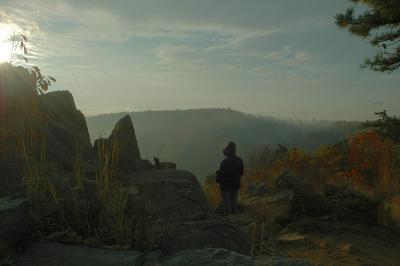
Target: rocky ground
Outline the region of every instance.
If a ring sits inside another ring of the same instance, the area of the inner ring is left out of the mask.
[[[344,217],[338,219],[333,214],[311,215],[305,214],[290,218],[293,206],[299,207],[293,202],[295,193],[293,189],[283,189],[276,191],[263,190],[261,184],[255,196],[253,191],[244,195],[241,202],[241,213],[230,217],[231,221],[240,225],[242,229],[250,235],[253,233],[254,225],[258,223],[258,228],[262,227],[255,236],[259,247],[255,250],[255,254],[265,254],[296,258],[305,258],[312,265],[399,265],[400,259],[400,233],[395,230],[383,227],[366,220],[355,221]],[[257,221],[260,217],[260,212],[265,214],[263,222]],[[263,247],[260,252],[260,241],[263,241]]]
[[[148,265],[293,265],[297,266],[308,265],[307,261],[300,259],[292,259],[280,256],[264,256],[254,257],[250,256],[251,248],[251,241],[241,230],[237,225],[228,218],[215,215],[207,203],[205,196],[196,178],[188,172],[176,170],[150,170],[136,173],[129,189],[132,193],[130,201],[135,202],[145,199],[137,198],[144,182],[148,188],[146,196],[148,214],[150,219],[146,229],[146,242],[157,243],[151,248],[147,248],[143,251],[130,250],[125,247],[101,245],[94,239],[83,239],[70,228],[61,232],[55,232],[43,237],[32,239],[29,230],[19,230],[30,226],[29,213],[26,200],[6,198],[1,199],[0,217],[2,217],[0,231],[4,265],[32,265],[36,266],[49,265]]]

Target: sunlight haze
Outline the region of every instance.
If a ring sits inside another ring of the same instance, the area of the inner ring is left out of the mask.
[[[78,106],[86,115],[125,111],[227,107],[249,113],[299,119],[360,120],[373,118],[373,113],[384,109],[393,114],[400,114],[398,102],[400,98],[398,71],[390,75],[359,68],[365,57],[374,55],[374,50],[364,41],[335,26],[334,16],[351,5],[348,0],[250,1],[226,0],[222,1],[166,0],[105,1],[45,0],[15,1],[0,0],[0,61],[8,61],[9,47],[4,42],[13,30],[19,30],[27,36],[32,64],[40,65],[44,72],[58,78],[51,90],[71,90]]]

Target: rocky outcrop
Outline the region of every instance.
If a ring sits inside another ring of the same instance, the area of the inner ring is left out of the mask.
[[[234,266],[306,266],[310,265],[306,260],[302,259],[295,259],[276,257],[254,257],[246,256],[224,249],[211,249],[188,250],[178,253],[174,255],[161,265],[170,266],[184,266],[188,265],[195,266],[205,265],[212,266],[223,266],[227,265]]]
[[[135,203],[134,210],[136,212],[145,205],[147,214],[157,220],[166,221],[183,217],[196,216],[194,215],[209,213],[210,209],[207,199],[196,177],[189,172],[180,170],[152,170],[136,172],[132,177],[133,186],[130,189],[130,202]]]
[[[0,187],[6,187],[21,184],[23,173],[23,159],[25,155],[41,160],[45,159],[53,172],[71,171],[79,149],[79,159],[86,163],[90,163],[95,160],[84,115],[76,107],[71,93],[66,91],[57,91],[38,95],[35,83],[27,70],[21,67],[15,67],[8,64],[0,64],[0,170],[2,174],[0,180]]]
[[[29,221],[30,223],[28,204],[27,200],[23,199],[16,199],[12,200],[8,198],[0,198],[0,265],[2,260],[2,259],[15,252],[19,248],[20,248],[26,244],[28,237],[28,235]]]
[[[233,250],[240,253],[248,254],[250,251],[250,243],[246,236],[242,233],[240,229],[228,220],[222,217],[214,216],[202,189],[196,177],[189,172],[177,170],[154,170],[150,171],[137,172],[132,178],[133,184],[130,188],[131,194],[129,201],[132,215],[139,217],[144,211],[149,218],[146,235],[147,241],[167,254],[171,254],[189,248],[198,249],[210,247],[225,248]]]
[[[99,139],[95,140],[94,145],[94,149],[96,154],[101,154],[107,152],[111,153],[113,150],[117,152],[118,165],[118,169],[120,172],[129,173],[136,171],[143,170],[151,168],[151,164],[147,161],[141,159],[140,153],[137,141],[133,124],[131,119],[129,115],[126,115],[118,121],[110,136],[106,139]]]
[[[84,115],[81,111],[77,110],[72,94],[68,91],[54,91],[38,96],[38,110],[43,115],[41,123],[39,127],[43,134],[47,149],[47,155],[50,160],[56,163],[66,170],[71,170],[77,157],[85,163],[93,163],[95,159]]]
[[[113,265],[124,266],[138,266],[143,264],[144,258],[143,253],[136,251],[127,251],[107,250],[94,248],[90,248],[82,246],[75,246],[47,243],[39,243],[32,246],[15,261],[13,265],[20,266],[24,265],[41,266],[55,265],[60,266],[78,266],[82,265],[91,266],[109,266]]]

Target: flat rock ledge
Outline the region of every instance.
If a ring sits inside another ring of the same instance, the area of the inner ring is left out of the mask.
[[[190,250],[185,250],[174,255],[164,262],[158,265],[173,266],[185,266],[189,265],[194,266],[206,265],[211,266],[227,266],[225,265],[234,266],[307,266],[311,265],[304,259],[296,259],[277,257],[254,257],[242,255],[226,249],[218,249],[208,248],[210,249]]]
[[[123,251],[109,250],[79,246],[71,246],[62,244],[46,243],[38,243],[33,245],[25,252],[18,257],[12,264],[18,266],[26,265],[35,266],[76,266],[80,265],[91,266],[112,266],[116,265],[121,266],[158,266],[162,265],[167,266],[201,266],[205,265],[212,266],[307,266],[311,265],[304,259],[297,259],[277,257],[253,257],[244,255],[225,249],[220,248],[216,249],[212,248],[195,250],[186,250],[175,254],[167,258],[157,259],[159,254],[149,261],[149,253],[146,257],[143,253],[136,251]]]
[[[29,207],[27,199],[20,199],[0,198],[0,264],[3,259],[13,254],[19,248],[25,245],[27,241],[28,232],[29,228]]]
[[[35,266],[79,266],[83,265],[88,266],[111,266],[115,265],[122,266],[136,266],[143,265],[144,261],[144,257],[143,253],[136,251],[121,251],[92,248],[81,246],[72,246],[60,244],[48,243],[38,243],[33,245],[25,252],[21,256],[17,258],[13,265],[20,266],[26,265]]]

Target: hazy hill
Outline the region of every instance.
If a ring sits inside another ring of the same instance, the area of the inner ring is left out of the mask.
[[[151,159],[158,154],[162,161],[172,161],[177,163],[179,168],[193,171],[200,179],[214,171],[222,157],[221,151],[226,141],[233,140],[238,144],[239,154],[245,158],[255,149],[265,145],[273,146],[280,144],[290,147],[298,147],[310,151],[322,144],[330,144],[340,141],[357,128],[357,122],[301,121],[282,120],[274,118],[251,115],[228,109],[197,109],[193,110],[157,111],[129,112],[133,120],[142,157]],[[125,112],[86,117],[92,141],[97,138],[108,136],[118,120],[127,113]]]

